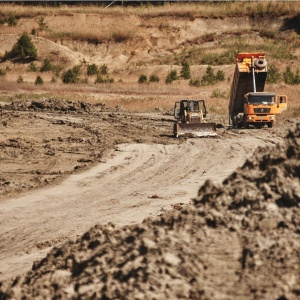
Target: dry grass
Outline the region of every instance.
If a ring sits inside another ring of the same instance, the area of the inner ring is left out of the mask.
[[[112,85],[90,86],[84,85],[68,85],[54,84],[41,87],[30,84],[21,84],[0,82],[0,89],[5,91],[0,96],[0,102],[10,102],[17,99],[25,101],[46,98],[57,98],[62,100],[81,101],[93,104],[100,103],[104,104],[108,108],[118,108],[133,112],[145,112],[161,110],[173,113],[174,102],[184,99],[205,99],[209,114],[227,116],[229,99],[223,95],[225,94],[229,95],[229,87],[224,82],[218,85],[198,88],[189,86],[183,82],[172,85],[167,85],[156,83],[147,85],[133,84],[115,83]],[[292,86],[280,84],[278,85],[267,85],[266,89],[281,94],[285,94],[289,96],[288,110],[283,113],[283,118],[300,118],[300,92]],[[221,93],[219,97],[214,96],[216,89]]]
[[[203,17],[217,17],[222,18],[228,16],[248,16],[252,17],[265,15],[266,16],[279,16],[291,14],[296,14],[300,12],[299,3],[286,1],[254,2],[245,1],[243,2],[229,2],[197,3],[166,3],[163,5],[152,5],[148,3],[135,7],[115,5],[106,8],[107,4],[97,5],[57,5],[51,6],[33,5],[27,5],[9,4],[3,3],[0,7],[0,15],[4,16],[11,15],[26,18],[31,18],[50,14],[69,15],[75,13],[88,13],[104,15],[111,14],[122,16],[127,15],[134,15],[142,17],[149,17],[168,16],[184,18]]]
[[[284,15],[289,16],[300,14],[300,7],[298,2],[229,2],[197,3],[181,3],[160,5],[156,6],[145,4],[138,7],[125,7],[112,5],[108,8],[95,5],[83,5],[69,6],[65,5],[53,6],[40,6],[9,4],[0,4],[0,17],[11,15],[24,19],[34,19],[27,29],[31,30],[34,23],[38,28],[38,21],[43,15],[48,29],[39,30],[39,35],[51,39],[86,41],[97,45],[104,41],[125,42],[138,36],[138,32],[130,30],[131,20],[138,19],[137,24],[143,24],[148,18],[165,17],[192,20],[197,17],[209,18],[242,17],[247,16],[251,18],[266,16],[277,17]],[[185,98],[206,99],[209,112],[217,114],[227,114],[228,100],[221,95],[228,94],[231,82],[225,82],[221,85],[197,88],[189,86],[187,82],[177,81],[170,85],[165,85],[161,76],[161,82],[147,85],[117,82],[105,85],[83,84],[78,85],[48,84],[37,86],[33,84],[19,84],[0,81],[0,89],[7,91],[0,96],[0,101],[10,101],[15,97],[23,100],[42,97],[56,97],[67,100],[84,101],[92,103],[103,103],[110,107],[120,106],[127,110],[143,112],[158,109],[166,109],[172,111],[174,102]],[[211,34],[204,34],[189,41],[183,46],[181,52],[174,51],[172,55],[158,56],[159,64],[179,64],[188,57],[191,64],[200,64],[221,65],[220,61],[229,65],[234,63],[234,56],[237,51],[265,51],[270,59],[281,61],[285,68],[286,62],[294,60],[293,52],[299,47],[299,35],[291,30],[284,35],[280,33],[260,27],[258,22],[253,22],[253,28],[243,31],[238,30],[225,32],[221,35]],[[117,27],[110,24],[91,30],[84,27],[63,27],[59,28],[50,23],[52,16],[72,16],[77,13],[88,14],[102,18],[112,16],[119,21]],[[293,88],[286,91],[290,99],[289,109],[286,113],[291,116],[300,116],[300,96]],[[4,34],[11,33],[20,34],[25,29],[20,26],[12,27],[0,26],[0,32]],[[233,56],[229,61],[224,61],[224,56]],[[166,28],[160,28],[167,33],[169,28],[167,23]],[[212,92],[218,89],[222,92],[213,94]],[[257,38],[253,40],[254,30]],[[164,23],[158,21],[157,26]],[[276,91],[281,92],[280,87]],[[201,47],[204,43],[205,47]]]
[[[84,101],[92,104],[99,103],[105,104],[108,108],[114,108],[118,106],[130,111],[137,112],[145,112],[160,109],[173,111],[174,102],[183,99],[206,99],[210,112],[216,114],[226,114],[227,108],[227,99],[211,97],[210,87],[197,88],[189,86],[186,82],[179,82],[169,85],[157,83],[141,85],[137,83],[133,84],[115,83],[111,85],[92,86],[84,85],[74,85],[52,84],[40,86],[36,86],[32,84],[21,84],[4,82],[0,82],[0,89],[7,91],[1,94],[0,101],[5,102],[10,102],[15,99],[24,100],[30,100],[42,98],[57,98],[65,100],[80,101]]]

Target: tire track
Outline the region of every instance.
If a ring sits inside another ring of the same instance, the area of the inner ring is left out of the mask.
[[[29,269],[33,261],[43,256],[45,251],[36,245],[45,245],[49,248],[68,238],[72,239],[88,230],[92,226],[98,223],[103,224],[112,222],[119,226],[137,223],[150,216],[155,216],[164,210],[169,209],[176,203],[187,203],[197,195],[197,190],[204,181],[209,178],[219,183],[244,162],[246,157],[251,154],[256,147],[264,143],[263,139],[251,136],[247,138],[230,136],[222,139],[192,139],[178,145],[146,144],[126,144],[120,145],[106,154],[101,163],[86,172],[72,175],[64,181],[54,186],[34,191],[20,197],[9,199],[0,203],[0,279],[12,277]]]

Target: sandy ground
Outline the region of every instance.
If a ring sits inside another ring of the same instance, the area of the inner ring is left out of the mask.
[[[172,134],[172,125],[173,117],[164,112],[141,114],[134,114],[117,111],[108,112],[102,107],[79,103],[67,103],[52,99],[42,102],[15,103],[5,108],[2,118],[0,141],[2,150],[0,163],[1,167],[0,234],[0,279],[12,278],[29,270],[35,260],[41,258],[53,247],[81,235],[94,225],[112,223],[118,226],[141,223],[147,217],[161,215],[164,211],[179,209],[197,195],[197,190],[208,178],[219,184],[238,167],[260,146],[271,145],[280,141],[294,123],[281,121],[272,129],[233,130],[228,127],[218,129],[218,137],[201,139],[189,138],[173,139]]]

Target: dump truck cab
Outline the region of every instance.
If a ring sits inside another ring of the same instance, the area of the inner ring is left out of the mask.
[[[275,93],[269,92],[250,92],[245,95],[244,110],[244,115],[243,126],[246,128],[252,125],[258,128],[266,124],[270,129],[274,123],[276,118],[276,114],[280,113],[281,111],[286,109],[287,105],[287,96],[283,95],[277,97]]]

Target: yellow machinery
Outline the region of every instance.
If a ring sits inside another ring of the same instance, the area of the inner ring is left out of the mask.
[[[206,123],[205,119],[207,113],[205,104],[205,100],[182,100],[175,102],[174,112],[174,116],[176,120],[173,131],[174,137],[177,137],[186,134],[190,134],[195,135],[199,137],[208,136],[217,136],[216,129],[216,123]]]
[[[267,75],[267,63],[264,53],[238,53],[236,60],[236,65],[232,84],[229,108],[229,122],[235,127],[243,127],[248,128],[250,124],[258,128],[267,125],[268,127],[272,127],[275,121],[276,115],[287,109],[287,96],[283,95],[276,95],[270,92],[264,92],[264,88]]]

